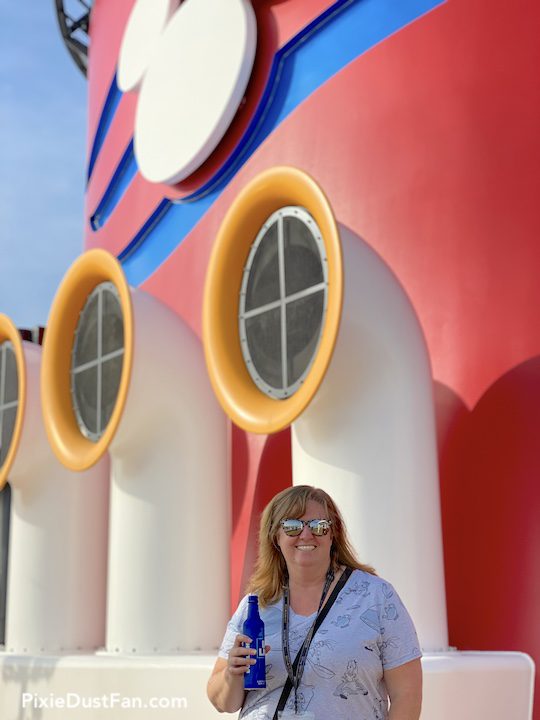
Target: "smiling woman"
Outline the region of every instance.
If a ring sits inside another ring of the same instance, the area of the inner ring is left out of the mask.
[[[297,486],[279,493],[266,507],[261,518],[258,558],[254,573],[248,584],[248,591],[258,592],[262,608],[280,599],[287,576],[292,589],[291,607],[296,610],[294,586],[297,580],[317,584],[330,567],[335,574],[341,566],[355,568],[374,575],[375,571],[370,567],[359,562],[349,541],[341,514],[330,496],[322,490],[307,486]],[[285,520],[308,520],[328,520],[332,530],[317,536],[305,523],[299,536],[289,536],[283,525]],[[318,549],[310,558],[303,557],[306,547]],[[298,593],[303,598],[306,593]]]
[[[412,620],[393,587],[377,576],[372,568],[359,562],[349,541],[341,514],[330,496],[324,491],[308,486],[295,486],[276,495],[263,512],[260,527],[258,560],[247,589],[249,595],[258,594],[268,642],[266,688],[245,693],[242,678],[252,662],[242,644],[249,639],[240,633],[247,608],[247,595],[243,599],[228,625],[208,687],[209,698],[218,710],[232,712],[242,709],[239,717],[272,719],[301,716],[304,720],[312,720],[330,716],[339,719],[364,716],[381,720],[417,720],[420,714],[422,679],[419,645]]]

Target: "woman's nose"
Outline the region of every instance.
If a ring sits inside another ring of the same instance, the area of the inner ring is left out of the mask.
[[[313,537],[313,533],[309,526],[306,524],[304,524],[302,530],[301,534],[300,532],[300,537],[307,537],[311,538]]]

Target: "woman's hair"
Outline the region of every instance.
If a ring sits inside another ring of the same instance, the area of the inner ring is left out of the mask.
[[[259,602],[262,607],[274,603],[280,598],[287,573],[286,563],[277,542],[281,519],[289,518],[299,518],[304,515],[308,501],[312,500],[322,504],[326,517],[332,521],[331,529],[333,541],[331,548],[331,562],[334,572],[342,565],[362,570],[371,574],[375,574],[374,568],[359,562],[348,538],[343,519],[332,498],[323,490],[308,485],[300,485],[283,490],[270,501],[262,513],[260,525],[258,555],[254,571],[248,583],[247,592],[259,594]]]

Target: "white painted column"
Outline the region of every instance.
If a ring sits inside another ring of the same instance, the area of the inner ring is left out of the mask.
[[[219,645],[229,614],[230,491],[227,442],[227,421],[212,392],[205,367],[201,342],[180,318],[152,296],[132,289],[134,324],[134,359],[127,400],[122,419],[109,448],[111,459],[111,500],[108,599],[107,651],[128,653],[167,653],[215,648]]]
[[[338,340],[328,372],[315,398],[292,427],[293,483],[319,486],[329,492],[341,509],[352,541],[362,561],[374,565],[378,573],[394,584],[414,619],[422,646],[427,650],[444,649],[448,646],[434,409],[430,363],[424,337],[412,304],[397,279],[383,261],[364,241],[342,226],[340,230],[343,248],[345,280],[344,306]]]
[[[6,651],[13,653],[51,653],[69,651],[90,651],[103,646],[105,635],[105,619],[108,500],[108,462],[107,457],[90,470],[80,474],[67,470],[58,461],[48,443],[43,424],[39,393],[41,354],[40,346],[24,342],[26,397],[19,447],[9,474],[11,489],[11,507],[6,620]]]

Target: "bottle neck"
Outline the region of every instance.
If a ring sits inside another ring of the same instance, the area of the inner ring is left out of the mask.
[[[248,609],[247,618],[250,620],[258,620],[260,619],[258,603],[249,602],[248,605]]]

